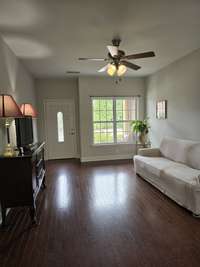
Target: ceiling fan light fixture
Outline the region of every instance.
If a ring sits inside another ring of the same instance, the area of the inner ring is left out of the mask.
[[[121,76],[127,71],[127,67],[125,65],[121,64],[120,64],[117,71],[117,76]]]
[[[115,74],[116,70],[116,66],[112,64],[111,63],[108,67],[107,71],[108,75],[113,76]]]

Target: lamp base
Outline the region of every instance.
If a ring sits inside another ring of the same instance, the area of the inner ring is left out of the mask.
[[[4,157],[12,157],[16,156],[16,153],[14,149],[11,145],[11,144],[8,143],[5,148],[3,154]]]

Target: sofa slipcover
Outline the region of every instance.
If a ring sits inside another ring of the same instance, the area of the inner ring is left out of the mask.
[[[159,149],[154,148],[142,149],[139,150],[139,155],[134,156],[134,165],[136,173],[152,184],[165,194],[178,203],[194,213],[196,216],[200,216],[200,175],[199,162],[200,156],[199,143],[191,141],[175,139],[171,138],[164,138]]]

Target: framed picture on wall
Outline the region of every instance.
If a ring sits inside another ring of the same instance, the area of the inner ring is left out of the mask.
[[[156,118],[159,119],[167,119],[167,100],[160,100],[156,102]]]

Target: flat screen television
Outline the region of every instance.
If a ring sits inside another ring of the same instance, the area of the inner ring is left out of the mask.
[[[26,117],[22,118],[17,118],[15,119],[16,131],[17,143],[17,147],[20,147],[27,148],[28,146],[33,144],[33,130],[32,117]]]

